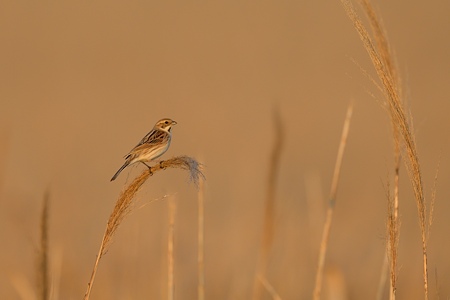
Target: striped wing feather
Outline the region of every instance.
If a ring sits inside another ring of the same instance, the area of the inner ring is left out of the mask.
[[[170,141],[170,135],[166,132],[159,130],[153,130],[147,134],[125,157],[125,159],[129,159],[130,157],[134,157],[142,152],[159,144],[163,146],[164,147],[166,147],[168,142]]]

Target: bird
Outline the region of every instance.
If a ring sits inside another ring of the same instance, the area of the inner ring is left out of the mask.
[[[149,166],[146,163],[154,160],[164,154],[168,149],[170,145],[172,135],[171,131],[173,126],[177,124],[177,122],[169,118],[165,118],[158,121],[150,132],[142,138],[142,140],[124,157],[126,161],[110,180],[114,181],[123,170],[128,166],[137,162],[141,162],[151,170]]]

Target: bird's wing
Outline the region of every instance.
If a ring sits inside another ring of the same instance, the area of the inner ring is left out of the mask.
[[[133,148],[130,151],[126,156],[125,154],[125,159],[129,158],[132,154],[139,152],[142,148],[145,148],[149,146],[149,145],[163,143],[168,139],[170,139],[170,135],[167,133],[163,131],[157,130],[152,130]]]

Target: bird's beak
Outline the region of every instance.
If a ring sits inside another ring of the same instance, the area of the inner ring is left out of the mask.
[[[176,121],[172,120],[172,125],[176,125],[178,123]]]

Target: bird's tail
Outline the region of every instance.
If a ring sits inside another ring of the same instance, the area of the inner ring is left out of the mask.
[[[110,181],[114,181],[123,170],[124,169],[130,164],[130,161],[126,161],[123,166],[119,169],[111,179]]]

